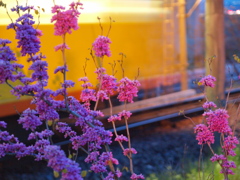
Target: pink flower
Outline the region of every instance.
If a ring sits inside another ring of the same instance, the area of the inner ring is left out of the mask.
[[[109,98],[107,95],[105,91],[101,90],[100,89],[97,93],[97,97],[102,101],[104,100],[108,100]]]
[[[43,35],[42,31],[38,29],[36,29],[36,36],[39,37]]]
[[[231,128],[229,127],[228,120],[229,116],[226,110],[224,109],[217,109],[214,111],[209,111],[204,113],[203,116],[205,116],[210,130],[213,132],[215,131],[220,133],[224,133],[228,134],[231,133]]]
[[[138,89],[137,87],[141,85],[140,84],[139,81],[135,80],[131,80],[126,77],[122,79],[121,79],[119,83],[119,86],[117,90],[119,93],[118,97],[119,101],[123,102],[126,101],[132,103],[133,103],[133,98],[136,97],[137,97]]]
[[[117,115],[113,115],[108,118],[108,122],[114,122],[118,120],[120,121],[121,119],[121,117]]]
[[[117,115],[120,117],[131,118],[129,117],[133,114],[129,111],[124,110]]]
[[[214,87],[215,86],[214,82],[216,81],[216,78],[210,75],[203,77],[199,82],[200,85],[206,85],[204,86]]]
[[[213,162],[221,160],[226,160],[226,157],[224,155],[220,154],[221,155],[214,154],[214,156],[209,159]]]
[[[126,156],[130,154],[137,154],[137,151],[133,148],[126,148],[128,149],[124,149],[123,154]]]
[[[64,43],[65,44],[60,44],[54,47],[55,51],[61,50],[62,51],[65,49],[70,49],[68,45]]]
[[[225,151],[227,154],[227,155],[234,156],[236,155],[234,151],[232,150],[234,149],[238,146],[235,145],[239,144],[239,143],[238,139],[234,136],[228,136],[224,138],[223,146],[222,147]]]
[[[133,173],[130,178],[130,179],[135,180],[141,179],[145,179],[143,175],[142,174],[136,175],[138,174]]]
[[[80,98],[83,102],[93,101],[97,101],[96,100],[95,90],[91,89],[85,89],[83,90],[82,90]]]
[[[85,82],[89,81],[88,77],[81,77],[81,79],[80,77],[78,81],[82,81]]]
[[[222,168],[220,172],[221,173],[225,174],[229,174],[234,175],[234,172],[229,168],[236,168],[236,164],[232,161],[228,161],[226,160],[221,163]]]
[[[103,57],[105,55],[109,57],[111,56],[111,54],[109,45],[111,42],[109,38],[104,36],[98,36],[98,37],[94,42],[92,45],[93,45],[93,50],[95,51],[95,55],[98,57]]]
[[[72,29],[75,30],[76,30],[79,28],[78,23],[78,18],[80,14],[79,9],[78,11],[79,5],[81,10],[82,8],[81,9],[82,4],[80,3],[71,3],[70,6],[69,10],[65,10],[65,7],[56,5],[53,7],[52,8],[52,13],[57,13],[52,17],[51,22],[55,22],[54,25],[54,30],[55,28],[54,34],[57,35],[61,36],[66,34],[67,33],[71,34],[72,33]]]
[[[126,141],[127,143],[128,139],[126,136],[122,135],[118,135],[115,139],[115,141],[120,141],[121,142]]]
[[[204,103],[203,106],[204,109],[209,109],[213,107],[216,108],[217,107],[215,103],[210,101],[211,102],[208,101]]]
[[[199,124],[194,128],[194,132],[197,133],[196,140],[200,141],[197,143],[200,145],[210,143],[208,144],[213,144],[214,142],[214,136],[213,134],[208,128],[205,124]]]

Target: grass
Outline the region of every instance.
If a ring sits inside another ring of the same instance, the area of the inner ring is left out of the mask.
[[[146,180],[224,180],[224,175],[219,173],[221,169],[220,165],[216,162],[212,163],[208,158],[202,160],[201,167],[199,167],[199,163],[197,162],[188,162],[186,161],[184,169],[180,168],[176,169],[170,166],[167,166],[165,171],[155,173],[151,174],[147,177],[146,176]],[[236,164],[237,168],[233,170],[235,174],[236,175],[229,175],[229,180],[240,180],[240,146],[235,149],[237,156],[233,157],[230,157],[229,160],[234,161]]]

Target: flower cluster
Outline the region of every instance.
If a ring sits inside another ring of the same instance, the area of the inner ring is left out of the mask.
[[[65,7],[57,5],[56,4],[53,8],[52,6],[52,13],[56,13],[54,14],[51,20],[51,22],[55,22],[54,25],[54,30],[55,28],[54,34],[60,36],[62,36],[66,34],[67,33],[71,34],[72,33],[72,29],[75,30],[76,30],[79,28],[78,23],[78,18],[80,14],[79,10],[78,10],[79,8],[82,9],[82,3],[78,2],[74,3],[74,2],[69,5],[70,6],[68,10],[65,10]],[[63,46],[59,46],[54,48],[57,50],[63,48]]]
[[[103,101],[104,100],[108,100],[110,95],[113,95],[114,93],[117,89],[117,80],[114,76],[106,74],[105,75],[106,69],[104,68],[99,68],[94,72],[97,74],[97,78],[101,84],[100,90],[98,91],[97,96],[97,97]]]
[[[216,104],[215,103],[210,101],[211,102],[207,101],[203,104],[203,108],[206,109],[217,108]]]
[[[119,93],[118,97],[119,101],[124,102],[126,101],[127,102],[133,103],[133,98],[136,97],[137,97],[138,89],[137,87],[141,85],[140,84],[138,80],[131,80],[126,77],[122,79],[121,79],[119,83],[118,89],[117,90]]]
[[[208,126],[211,131],[213,132],[217,131],[216,132],[228,134],[231,133],[231,128],[229,127],[228,120],[229,116],[226,110],[224,109],[217,109],[213,111],[211,110],[209,111],[204,113],[203,116],[205,116],[207,121]]]
[[[223,173],[225,177],[229,174],[234,174],[231,168],[236,168],[236,166],[234,162],[228,160],[228,156],[235,156],[236,154],[233,149],[235,149],[237,144],[239,144],[239,142],[237,138],[233,135],[233,132],[229,125],[228,120],[229,116],[227,110],[225,109],[218,108],[219,109],[212,110],[212,108],[217,108],[217,107],[215,103],[207,101],[203,104],[203,109],[204,107],[205,111],[203,114],[206,120],[206,125],[204,124],[200,124],[196,125],[194,129],[196,134],[196,140],[198,140],[198,145],[208,144],[209,148],[214,142],[214,132],[217,132],[221,134],[221,147],[223,151],[223,154],[217,155],[219,154],[215,154],[209,159],[213,162],[217,161],[220,165],[222,169],[221,169],[220,173]],[[214,87],[214,83],[216,79],[210,75],[208,75],[200,80],[199,83],[205,85],[205,86]]]
[[[4,39],[0,39],[0,84],[1,84],[8,80],[13,81],[19,79],[24,76],[21,72],[17,72],[17,74],[12,74],[15,72],[19,69],[22,69],[23,67],[24,66],[13,62],[16,61],[16,58],[14,54],[7,44],[10,44],[11,42],[11,41]]]
[[[94,42],[92,45],[93,45],[93,50],[95,51],[95,55],[98,57],[102,57],[106,55],[106,56],[110,57],[111,55],[109,44],[111,44],[111,42],[109,38],[105,36],[98,36],[98,37]]]
[[[44,147],[44,153],[43,158],[47,160],[48,162],[48,166],[52,168],[53,168],[53,170],[58,172],[62,172],[62,176],[61,180],[83,180],[83,179],[80,174],[81,173],[81,169],[76,162],[73,161],[66,157],[64,151],[60,150],[60,146],[48,145]]]
[[[19,120],[18,119],[18,123],[22,124],[24,129],[28,130],[29,129],[33,131],[39,126],[42,124],[42,123],[38,116],[37,117],[37,112],[34,110],[32,110],[29,108],[25,110],[22,114]]]
[[[207,126],[203,124],[199,124],[194,128],[194,132],[197,133],[196,139],[198,140],[198,144],[200,145],[205,144],[213,144],[214,142],[214,137],[213,132],[211,132]]]
[[[33,28],[34,23],[32,14],[26,13],[19,17],[16,21],[16,23],[12,23],[6,28],[10,29],[14,29],[16,32],[16,37],[14,37],[20,41],[18,41],[18,45],[17,47],[21,48],[21,52],[23,56],[27,55],[31,55],[29,56],[36,54],[39,50],[41,46],[40,45],[39,35],[40,36],[42,35],[42,32],[39,30]],[[16,8],[13,8],[10,10],[15,11],[19,14],[19,11],[23,11],[23,12],[27,10],[33,9],[33,7],[27,6],[26,7],[20,6],[16,6]]]
[[[199,81],[199,85],[209,86],[210,87],[214,87],[215,86],[214,82],[216,81],[216,78],[210,75],[204,77]]]

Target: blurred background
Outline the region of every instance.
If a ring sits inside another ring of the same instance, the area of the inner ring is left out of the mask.
[[[85,76],[83,69],[87,58],[86,73],[92,83],[97,85],[96,76],[94,72],[96,68],[90,56],[90,49],[94,40],[102,33],[97,17],[100,17],[103,28],[103,35],[107,35],[110,25],[110,16],[113,21],[109,36],[112,42],[111,47],[112,57],[104,59],[104,65],[110,75],[112,71],[110,64],[121,59],[119,53],[123,53],[127,56],[123,59],[124,74],[131,79],[137,78],[142,83],[136,102],[128,107],[133,113],[130,126],[133,139],[133,145],[139,152],[134,162],[137,171],[146,174],[147,180],[170,179],[179,179],[192,180],[198,176],[198,167],[199,149],[193,131],[193,126],[187,118],[180,116],[181,109],[193,117],[195,122],[202,122],[202,97],[203,87],[196,85],[200,78],[209,73],[206,67],[209,59],[217,59],[213,67],[215,75],[222,80],[217,86],[217,93],[221,95],[230,88],[238,93],[229,98],[234,101],[239,97],[239,78],[240,66],[233,55],[240,56],[240,0],[234,0],[142,0],[81,0],[84,8],[79,19],[80,29],[67,36],[66,42],[70,49],[66,53],[68,68],[67,79],[76,82],[75,87],[69,90],[69,94],[75,96],[79,99],[81,88],[79,78]],[[38,6],[45,11],[40,11],[40,18],[35,14],[36,25],[43,33],[41,40],[41,51],[46,57],[49,67],[48,71],[50,77],[48,87],[54,90],[60,88],[61,76],[53,74],[55,68],[64,64],[61,53],[53,51],[55,46],[62,43],[61,37],[53,36],[54,28],[51,22],[51,7],[54,3],[49,0],[28,0],[29,5]],[[2,160],[0,164],[0,178],[9,180],[14,179],[55,179],[51,170],[42,168],[44,166],[34,164],[32,159],[23,160],[19,161],[7,158]],[[21,126],[15,122],[20,113],[29,106],[30,100],[27,96],[19,99],[11,95],[8,85],[0,85],[0,119],[9,121],[9,130],[22,139],[27,137],[26,132],[20,131]],[[25,64],[24,73],[30,74],[25,56],[21,58],[13,30],[6,30],[6,26],[11,22],[5,9],[0,7],[0,38],[12,40],[11,48],[16,54],[20,63]],[[206,161],[206,174],[213,174],[213,169],[217,170],[214,176],[217,180],[223,178],[218,174],[220,168]],[[17,15],[9,11],[16,4],[16,0],[3,0],[7,5],[8,12],[12,19],[17,19]],[[55,3],[67,7],[70,1],[62,0],[55,0]],[[121,79],[123,74],[118,62],[116,78]],[[236,102],[231,108],[231,113],[236,115],[238,108]],[[214,39],[208,39],[206,35],[210,32],[219,35]],[[107,114],[108,104],[102,103],[99,107]],[[203,148],[203,153],[207,154],[207,159],[211,153]],[[113,102],[115,106],[120,105],[113,96]],[[25,4],[27,0],[18,0],[19,4]],[[127,164],[124,158],[120,158],[121,164]],[[239,117],[232,116],[231,123]],[[118,155],[123,153],[113,147]],[[211,51],[209,46],[219,50]],[[120,126],[118,130],[122,132],[124,128]],[[62,142],[67,147],[68,142]],[[122,107],[115,108],[116,112]],[[221,21],[219,17],[223,17],[223,23]],[[141,72],[138,76],[138,67]],[[233,177],[239,179],[239,175]],[[240,157],[236,156],[238,162]]]

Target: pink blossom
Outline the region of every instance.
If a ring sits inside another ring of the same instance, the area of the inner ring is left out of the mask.
[[[118,116],[120,117],[131,118],[129,117],[133,114],[129,111],[123,110],[122,112],[118,113]]]
[[[215,86],[214,82],[216,81],[216,78],[210,75],[203,77],[199,82],[200,85],[206,85],[204,86],[214,87]]]
[[[238,139],[234,136],[228,136],[224,138],[224,140],[222,148],[224,149],[228,156],[229,155],[234,156],[236,155],[234,151],[232,150],[234,149],[238,146],[235,145],[239,144],[239,143]]]
[[[95,51],[95,55],[98,57],[103,57],[105,55],[109,57],[111,56],[111,54],[109,45],[111,42],[109,38],[105,36],[98,36],[98,37],[94,42],[92,45],[93,45],[93,50]]]
[[[131,80],[126,77],[122,79],[121,79],[119,83],[119,86],[117,90],[119,93],[118,97],[119,101],[124,102],[126,101],[127,102],[133,103],[133,98],[136,97],[137,97],[138,89],[137,87],[141,85],[140,84],[139,81],[135,80]]]
[[[97,99],[98,97],[101,101],[105,100],[108,100],[109,98],[105,91],[101,90],[100,89],[97,93]]]
[[[116,92],[117,88],[117,82],[115,77],[111,75],[104,74],[102,75],[101,84],[101,90],[105,91],[107,95],[113,95],[114,93],[115,90]]]
[[[216,108],[217,107],[215,103],[210,101],[208,101],[204,103],[203,106],[204,109],[209,109],[213,107]]]
[[[103,75],[106,71],[106,69],[102,67],[100,68],[96,68],[98,69],[94,72],[99,76],[97,77],[100,77],[102,73]]]
[[[54,47],[55,51],[61,50],[62,51],[65,49],[70,49],[68,45],[64,43],[65,44],[60,44]]]
[[[229,168],[236,168],[236,164],[232,161],[228,161],[226,160],[221,163],[222,168],[220,172],[221,173],[225,174],[229,174],[234,175],[234,172]]]
[[[36,36],[40,37],[41,36],[43,35],[42,31],[38,29],[36,29]]]
[[[133,148],[126,148],[128,149],[124,149],[123,154],[126,156],[130,154],[137,154],[137,151]]]
[[[56,5],[53,7],[52,8],[52,13],[57,13],[52,17],[51,22],[55,22],[54,25],[54,30],[55,28],[54,34],[57,35],[61,36],[66,34],[67,33],[71,34],[72,33],[72,29],[75,30],[76,30],[79,28],[78,23],[78,18],[80,14],[79,10],[78,9],[79,7],[77,6],[80,6],[80,10],[82,5],[81,3],[71,3],[70,6],[69,10],[65,10],[65,7]]]
[[[142,174],[136,175],[138,174],[133,173],[130,178],[130,179],[135,180],[141,179],[145,179],[143,175]]]
[[[88,77],[81,77],[81,79],[80,77],[78,81],[82,81],[85,82],[89,81]]]
[[[221,169],[220,173],[225,174],[229,174],[234,175],[234,172],[230,169],[224,169],[226,170]]]
[[[119,142],[128,141],[128,138],[126,136],[122,135],[118,135],[115,139],[115,141],[121,141]]]
[[[204,113],[203,116],[205,116],[210,130],[213,132],[215,131],[220,133],[224,133],[228,134],[231,133],[231,128],[229,127],[228,120],[229,116],[226,110],[225,109],[221,109],[219,108],[214,111],[210,110],[210,111]]]
[[[200,145],[210,143],[208,144],[213,144],[214,142],[214,136],[213,134],[208,128],[205,124],[199,124],[194,128],[194,132],[197,133],[196,140],[200,141],[197,143]]]
[[[95,90],[91,89],[85,89],[83,90],[82,90],[80,98],[83,102],[94,101],[96,101],[96,97]]]
[[[220,154],[220,155],[217,154],[213,154],[215,155],[209,159],[213,162],[221,160],[226,160],[226,157],[224,155]]]
[[[121,117],[117,115],[113,115],[108,118],[108,122],[114,122],[118,120],[120,121],[121,119]]]

